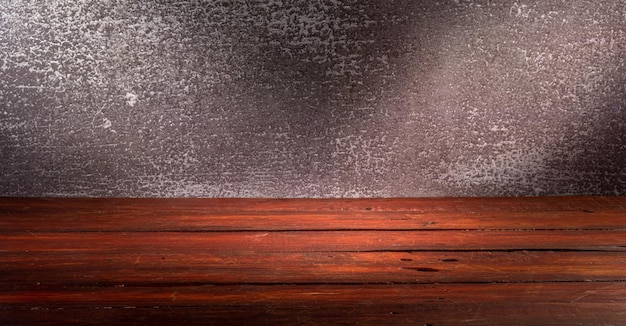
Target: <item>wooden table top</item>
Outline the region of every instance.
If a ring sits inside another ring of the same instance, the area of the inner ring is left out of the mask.
[[[194,324],[264,324],[479,325],[626,325],[626,197],[586,197],[373,199],[84,199],[0,198],[0,324],[170,324],[182,322]]]

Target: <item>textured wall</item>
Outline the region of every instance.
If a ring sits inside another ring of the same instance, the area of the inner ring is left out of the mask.
[[[395,0],[193,0],[167,1],[145,0],[0,0],[0,195],[59,196],[109,196],[314,197],[608,194],[626,194],[626,1],[540,0],[451,0],[429,1]]]

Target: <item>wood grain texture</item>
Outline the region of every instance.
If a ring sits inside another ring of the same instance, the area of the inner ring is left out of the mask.
[[[322,283],[348,284],[363,283],[477,283],[502,282],[582,282],[590,280],[597,281],[626,281],[626,255],[620,252],[606,253],[538,252],[530,251],[508,252],[455,252],[451,253],[429,252],[400,253],[396,252],[374,252],[364,253],[340,252],[274,253],[220,253],[161,251],[154,252],[112,253],[97,252],[85,253],[81,252],[43,255],[11,255],[2,259],[0,271],[3,275],[3,286],[20,284],[121,285],[197,284],[279,283],[299,284]],[[30,261],[36,267],[15,265],[24,261]]]
[[[623,321],[626,290],[624,283],[549,283],[545,284],[482,284],[380,285],[228,286],[138,288],[119,287],[111,288],[86,288],[52,291],[47,290],[15,291],[0,296],[11,310],[0,310],[0,317],[7,321],[47,323],[52,320],[85,324],[97,324],[103,320],[114,323],[165,324],[180,322],[236,325],[241,323],[268,324],[329,324],[472,325],[505,324],[510,325],[574,325],[619,324]]]
[[[626,229],[626,222],[623,216],[626,204],[622,197],[574,197],[477,198],[368,199],[154,199],[108,199],[0,198],[0,229],[4,232],[17,231],[187,231],[288,230],[408,230],[422,229],[426,230],[473,229],[487,230],[552,229],[590,230],[597,229]]]
[[[303,324],[484,325],[617,325],[626,323],[626,197],[551,197],[543,198],[464,198],[335,200],[201,199],[54,199],[0,198],[0,323],[5,324],[167,324],[184,322],[191,324]]]

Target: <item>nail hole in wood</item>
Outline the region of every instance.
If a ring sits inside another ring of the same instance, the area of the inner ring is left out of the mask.
[[[439,272],[439,270],[434,268],[420,267],[418,268],[404,268],[402,269],[412,270],[420,272]]]

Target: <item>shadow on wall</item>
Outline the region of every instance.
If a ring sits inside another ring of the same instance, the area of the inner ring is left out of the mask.
[[[578,144],[579,148],[572,148],[578,153],[564,167],[573,171],[574,179],[562,186],[565,192],[574,194],[579,193],[589,194],[600,193],[620,195],[626,194],[626,78],[626,66],[625,61],[620,61],[613,73],[604,77],[605,88],[597,100],[589,104],[593,109],[588,113],[582,116],[578,123],[571,125],[572,129],[581,127],[588,132],[578,135],[574,134],[574,138],[571,143]],[[626,53],[622,50],[621,58],[626,58]]]
[[[626,150],[624,146],[626,111],[624,84],[626,29],[623,19],[626,9],[613,1],[502,2],[482,1],[273,1],[233,0],[160,3],[149,1],[85,2],[50,1],[49,5],[0,3],[0,47],[3,54],[0,87],[0,167],[3,177],[0,194],[30,196],[376,197],[598,194],[626,194]]]

